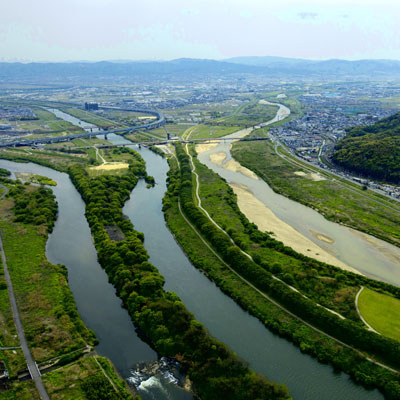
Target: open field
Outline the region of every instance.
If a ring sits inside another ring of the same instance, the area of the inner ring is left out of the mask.
[[[222,137],[240,130],[243,129],[239,126],[228,126],[206,125],[198,125],[193,128],[193,132],[190,136],[191,140],[192,139],[215,138]]]
[[[358,302],[360,313],[370,326],[381,334],[396,340],[400,341],[400,300],[388,295],[382,294],[371,290],[367,288],[364,288],[359,297]]]

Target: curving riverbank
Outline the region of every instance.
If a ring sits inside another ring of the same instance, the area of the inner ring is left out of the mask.
[[[312,209],[276,193],[263,180],[254,176],[254,172],[249,170],[232,159],[231,152],[231,145],[221,143],[213,148],[207,148],[206,145],[196,147],[199,161],[217,173],[227,181],[237,193],[238,201],[241,205],[241,210],[250,221],[274,233],[276,239],[293,248],[300,253],[348,270],[355,270],[359,273],[400,286],[400,249],[388,243],[368,235],[327,220],[320,214]],[[265,206],[264,212],[254,213],[254,208],[261,203]],[[276,122],[281,119],[276,117],[268,123]],[[278,229],[279,226],[291,227],[286,229]],[[219,162],[214,163],[216,154]],[[238,186],[244,190],[238,190]]]

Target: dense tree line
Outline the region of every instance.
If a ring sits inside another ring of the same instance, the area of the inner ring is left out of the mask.
[[[58,207],[55,197],[51,190],[43,187],[41,187],[36,190],[28,190],[26,185],[19,184],[12,187],[7,196],[14,197],[14,205],[15,221],[36,225],[41,225],[43,224],[47,225],[48,231],[51,232],[54,226],[54,223],[56,219]]]
[[[369,126],[352,128],[348,129],[346,137],[337,143],[332,159],[336,163],[345,168],[361,174],[365,176],[400,184],[400,112]]]
[[[81,194],[86,204],[86,216],[91,228],[100,263],[104,268],[136,325],[159,353],[163,355],[177,358],[186,369],[196,391],[202,399],[284,399],[289,397],[285,387],[270,382],[265,378],[253,372],[222,343],[210,336],[204,326],[194,319],[193,315],[189,312],[176,294],[163,291],[164,278],[148,260],[148,255],[143,245],[143,234],[135,231],[130,220],[123,217],[122,207],[140,177],[146,177],[144,161],[137,160],[130,165],[128,174],[121,176],[107,175],[93,178],[89,178],[85,170],[77,166],[70,167],[69,172],[73,182]],[[119,226],[126,240],[112,241],[106,232],[105,226]]]
[[[316,306],[314,302],[291,289],[283,283],[273,278],[270,272],[247,257],[236,247],[222,231],[215,227],[197,206],[193,202],[193,195],[191,167],[189,158],[180,144],[176,144],[176,152],[180,165],[180,173],[170,177],[170,191],[179,194],[182,207],[186,215],[230,266],[259,289],[268,294],[289,310],[314,326],[335,337],[348,345],[375,355],[377,359],[381,360],[398,369],[400,368],[400,343],[391,339],[381,336],[367,330],[355,322],[348,319],[342,320],[337,316],[321,307]],[[393,373],[388,373],[384,376],[379,372],[373,371],[375,366],[371,365],[371,375],[362,375],[358,370],[358,364],[364,358],[360,357],[357,362],[346,366],[346,372],[350,373],[364,383],[369,384],[373,382],[388,394],[390,398],[400,398],[400,385],[398,380],[393,382]],[[332,362],[332,358],[328,359],[322,355],[322,349],[310,349],[311,353],[317,355],[320,360]],[[267,235],[263,239],[261,231],[257,239],[262,240],[275,241]],[[169,200],[165,200],[164,207],[170,207]],[[295,336],[296,332],[285,332],[289,336]],[[286,253],[294,250],[284,248]],[[356,279],[355,273],[348,275]],[[368,278],[358,277],[361,281]]]

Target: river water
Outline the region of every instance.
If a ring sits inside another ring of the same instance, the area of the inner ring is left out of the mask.
[[[69,114],[65,113],[60,110],[52,108],[45,108],[45,109],[53,114],[58,118],[62,119],[70,123],[83,129],[88,132],[94,132],[101,131],[99,127],[95,125],[79,119]]]
[[[240,185],[253,193],[255,197],[268,207],[279,219],[285,222],[320,247],[349,266],[364,274],[373,278],[383,280],[394,285],[400,286],[400,248],[366,234],[354,230],[339,224],[328,221],[316,211],[276,193],[261,179],[255,179],[238,172],[233,172],[223,167],[231,159],[230,144],[222,143],[209,151],[198,154],[198,160],[204,164],[226,180],[229,184]],[[226,157],[224,162],[220,166],[210,161],[210,156],[216,153],[225,153]],[[238,137],[237,132],[225,137]],[[323,239],[329,237],[330,243]],[[257,224],[257,220],[251,221]],[[241,211],[246,214],[246,210]]]
[[[122,307],[122,302],[116,295],[114,287],[108,281],[107,275],[97,261],[97,254],[92,241],[90,229],[85,217],[85,205],[77,191],[70,180],[68,175],[45,167],[30,163],[26,164],[0,160],[0,167],[5,168],[13,172],[29,172],[49,177],[57,182],[57,186],[51,188],[56,196],[59,208],[58,217],[52,232],[49,236],[46,248],[46,255],[49,261],[55,264],[64,264],[68,270],[68,281],[76,302],[78,310],[86,326],[94,331],[100,343],[96,348],[97,353],[110,359],[124,379],[138,388],[141,396],[144,400],[169,399],[189,400],[193,397],[172,383],[174,379],[170,369],[164,368],[154,376],[137,371],[137,363],[152,364],[158,360],[157,353],[138,337],[127,310]]]
[[[241,309],[233,300],[221,292],[217,286],[191,264],[165,225],[162,210],[162,199],[166,190],[166,176],[169,167],[167,161],[145,148],[139,149],[133,146],[145,160],[148,174],[154,176],[156,183],[155,188],[147,189],[144,181],[140,181],[133,191],[123,210],[124,214],[130,218],[136,229],[143,232],[145,236],[144,244],[150,256],[150,262],[156,266],[165,278],[165,289],[173,291],[179,295],[184,303],[199,321],[203,323],[213,336],[230,346],[239,356],[248,361],[252,369],[266,376],[273,381],[283,383],[287,385],[293,398],[310,400],[331,399],[382,399],[383,397],[377,390],[369,391],[353,383],[347,374],[334,373],[333,369],[300,352],[297,347],[267,330],[257,319]],[[113,143],[129,143],[125,138],[110,133],[109,140]]]
[[[382,399],[383,397],[377,390],[369,391],[353,383],[347,374],[333,372],[331,368],[300,352],[296,346],[270,332],[255,318],[243,310],[198,270],[193,267],[166,227],[163,216],[161,201],[166,189],[167,162],[147,149],[136,149],[145,160],[148,173],[156,178],[155,188],[147,189],[144,181],[140,181],[133,191],[130,199],[124,207],[124,212],[132,221],[136,229],[145,233],[145,246],[150,256],[150,260],[164,276],[166,281],[165,288],[176,292],[196,318],[205,325],[212,335],[229,345],[238,355],[248,361],[251,368],[274,381],[286,384],[294,399],[350,399]],[[136,364],[143,361],[148,363],[157,360],[157,355],[150,347],[139,339],[125,309],[121,308],[121,301],[116,297],[114,288],[109,284],[105,273],[98,264],[88,225],[84,217],[84,204],[66,174],[33,164],[21,164],[0,160],[0,166],[15,172],[30,172],[50,177],[58,183],[53,189],[59,204],[59,217],[47,244],[47,254],[49,261],[66,265],[69,272],[69,281],[80,313],[86,325],[94,330],[101,343],[97,347],[98,353],[110,358],[122,376],[131,381],[140,378],[140,373],[131,370]],[[140,383],[140,395],[145,399],[188,399],[193,398],[172,384],[168,384],[169,368],[165,376],[146,376]],[[108,139],[113,143],[127,143],[126,139],[110,134]]]

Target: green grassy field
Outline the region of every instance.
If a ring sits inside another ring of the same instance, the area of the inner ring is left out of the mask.
[[[190,134],[190,139],[218,138],[222,137],[227,135],[238,131],[243,128],[239,126],[228,126],[206,125],[198,125],[195,126],[191,135]]]
[[[380,333],[386,336],[394,339],[400,341],[400,300],[388,295],[385,295],[366,288],[360,294],[358,302],[360,313],[369,324]]]

